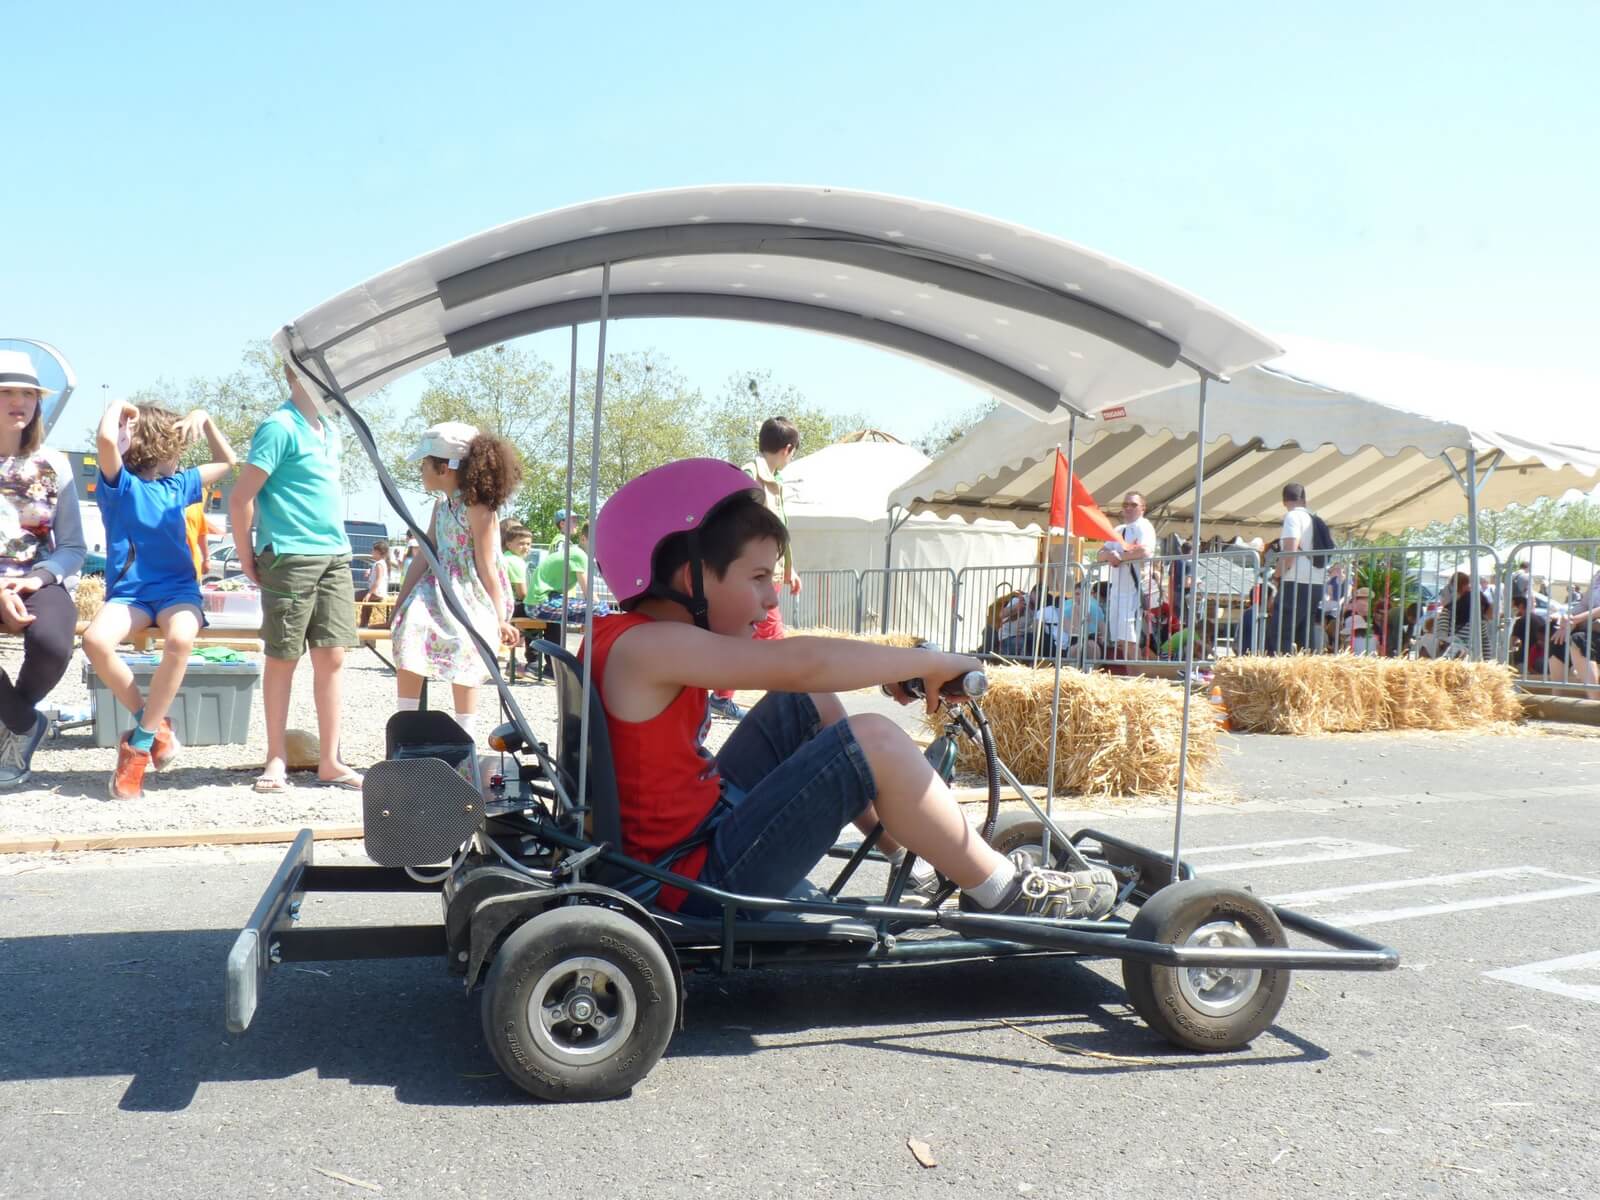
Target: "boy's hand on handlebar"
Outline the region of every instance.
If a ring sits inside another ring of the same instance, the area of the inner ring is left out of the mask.
[[[983,662],[972,656],[940,652],[937,656],[937,665],[923,672],[924,695],[926,712],[931,715],[937,712],[942,701],[941,691],[953,680],[959,680],[968,673],[983,670]]]

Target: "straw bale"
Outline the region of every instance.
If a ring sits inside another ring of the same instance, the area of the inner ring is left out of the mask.
[[[924,644],[925,639],[915,635],[897,632],[879,633],[855,633],[823,627],[794,631],[793,636],[814,636],[849,639],[873,644],[904,648],[915,648]]]
[[[95,575],[81,577],[75,591],[74,596],[78,617],[82,620],[92,620],[103,605],[105,592],[104,577]]]
[[[1275,657],[1245,656],[1218,660],[1214,682],[1221,692],[1232,728],[1241,731],[1293,734],[1403,730],[1471,730],[1521,720],[1521,706],[1514,689],[1514,674],[1507,665],[1459,660],[1421,660],[1304,654]]]
[[[1182,690],[1161,679],[1088,674],[1067,669],[1061,675],[1061,699],[1055,785],[1059,792],[1096,796],[1170,796],[1176,793],[1183,696]],[[1022,666],[989,667],[989,690],[981,702],[995,734],[998,753],[1025,784],[1044,784],[1047,769],[1053,669]],[[1187,786],[1203,789],[1205,772],[1218,755],[1217,732],[1211,706],[1199,696],[1191,704]],[[964,771],[982,772],[982,750],[967,739],[961,739],[959,764]],[[942,729],[936,718],[929,726]]]

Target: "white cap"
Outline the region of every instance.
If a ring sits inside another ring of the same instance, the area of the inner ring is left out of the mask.
[[[408,457],[407,462],[419,462],[427,456],[447,460],[450,469],[458,468],[471,443],[479,435],[477,428],[467,423],[456,421],[448,421],[433,425],[424,432],[416,448]]]

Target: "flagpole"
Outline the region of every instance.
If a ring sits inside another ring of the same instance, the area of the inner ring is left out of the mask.
[[[1077,413],[1069,414],[1066,465],[1066,476],[1061,558],[1061,598],[1058,602],[1056,643],[1054,657],[1054,672],[1046,779],[1046,819],[1042,835],[1042,866],[1050,867],[1052,863],[1051,842],[1053,823],[1053,804],[1060,709],[1060,694],[1064,647],[1063,633],[1065,624],[1061,610],[1065,602],[1067,563],[1073,525],[1073,492],[1075,457],[1075,434]],[[1060,450],[1058,445],[1055,467],[1061,469]]]
[[[1037,668],[1044,621],[1043,616],[1048,590],[1049,569],[1050,565],[1049,540],[1051,524],[1049,519],[1054,513],[1047,515],[1047,525],[1042,552],[1040,556],[1039,595],[1036,607],[1035,632],[1032,655],[1032,667]],[[1055,447],[1055,456],[1052,460],[1052,510],[1054,497],[1054,480],[1059,471],[1061,449],[1059,441]],[[1068,482],[1069,502],[1070,500],[1070,478]]]

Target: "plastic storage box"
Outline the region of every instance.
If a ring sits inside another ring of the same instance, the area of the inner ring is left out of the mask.
[[[239,591],[225,592],[202,589],[202,604],[208,625],[215,629],[258,629],[262,621],[262,610],[260,592],[254,589]]]
[[[259,686],[261,671],[260,662],[215,663],[195,658],[191,659],[169,714],[180,742],[191,745],[244,744],[248,739],[253,697]],[[83,670],[93,698],[95,745],[113,748],[132,727],[132,715],[124,709],[87,664]],[[153,654],[123,654],[122,659],[129,666],[139,687],[146,692],[160,658]]]

